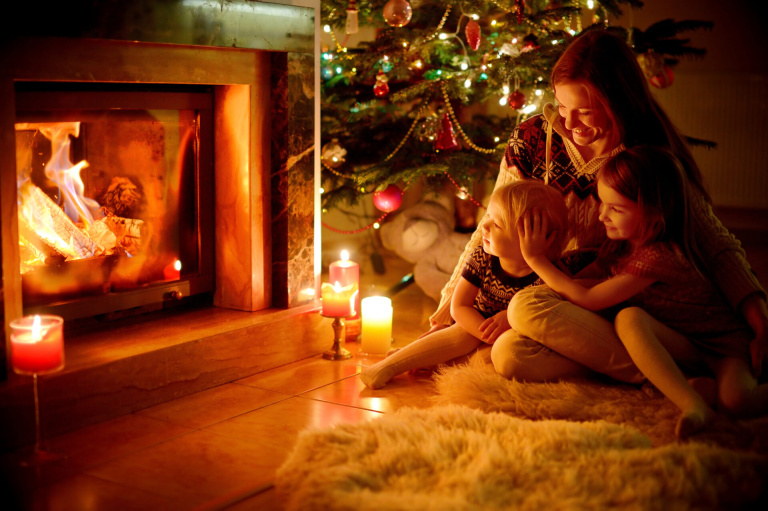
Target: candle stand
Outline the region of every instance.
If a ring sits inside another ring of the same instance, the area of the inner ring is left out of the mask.
[[[344,325],[343,319],[347,318],[352,316],[331,316],[321,313],[321,316],[326,317],[332,317],[334,320],[332,324],[334,335],[333,345],[331,349],[324,352],[322,358],[335,361],[340,360],[345,360],[352,357],[352,353],[344,348],[342,345],[344,341],[342,334],[343,333]]]
[[[52,373],[61,370],[64,365],[63,351],[62,318],[55,316],[44,315],[33,318],[26,317],[15,320],[11,322],[12,363],[15,374],[32,376],[35,420],[35,443],[31,455],[20,461],[21,466],[36,467],[45,463],[65,459],[65,455],[43,449],[41,437],[39,392],[38,387],[39,375]]]

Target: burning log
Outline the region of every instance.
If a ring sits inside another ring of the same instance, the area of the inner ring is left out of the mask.
[[[93,239],[105,247],[110,254],[121,250],[133,255],[138,253],[141,247],[141,236],[144,225],[144,221],[137,219],[124,218],[112,214],[108,209],[104,208],[105,217],[97,221],[89,228],[88,233]]]
[[[83,259],[103,254],[105,249],[96,243],[73,222],[60,207],[39,188],[28,182],[22,185],[21,193],[24,199],[20,213],[20,224],[26,224],[22,231],[36,233],[36,238],[42,241],[52,249],[70,259]]]

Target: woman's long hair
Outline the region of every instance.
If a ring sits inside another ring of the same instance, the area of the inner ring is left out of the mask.
[[[672,242],[679,246],[685,256],[700,273],[703,266],[697,241],[693,236],[690,191],[691,184],[685,175],[683,167],[670,150],[658,146],[642,145],[631,147],[609,159],[598,172],[597,179],[602,183],[638,205],[645,220],[638,233],[638,246],[659,242]]]
[[[587,30],[571,42],[553,67],[550,81],[555,89],[558,83],[580,83],[586,85],[605,109],[614,126],[619,132],[622,142],[628,147],[646,144],[669,148],[680,162],[691,185],[702,193],[707,201],[711,200],[704,186],[702,175],[690,151],[674,125],[652,95],[641,69],[633,52],[625,42],[604,29]]]

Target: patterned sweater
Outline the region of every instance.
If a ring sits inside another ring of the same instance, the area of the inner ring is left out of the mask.
[[[527,287],[544,283],[535,272],[523,277],[514,277],[506,273],[502,268],[498,257],[486,253],[482,246],[478,246],[472,251],[462,272],[462,277],[479,289],[478,290],[473,306],[485,319],[491,317],[507,308],[512,297],[520,290]]]
[[[512,132],[496,183],[496,187],[522,179],[541,179],[562,191],[569,213],[569,230],[566,251],[598,248],[605,239],[605,230],[598,218],[599,208],[595,182],[597,172],[607,159],[624,149],[623,144],[607,154],[585,161],[569,138],[555,107],[547,104],[542,115],[534,116],[517,126]],[[736,310],[743,299],[756,291],[765,297],[765,292],[750,268],[740,244],[720,222],[714,214],[710,205],[701,194],[695,193],[692,198],[693,218],[696,239],[708,241],[702,247],[708,272],[726,297],[729,304]],[[440,304],[430,319],[431,324],[451,324],[450,303],[453,292],[469,253],[482,242],[479,226],[468,243],[456,266],[451,278],[443,289]],[[550,169],[547,173],[546,156],[547,131],[552,122]]]

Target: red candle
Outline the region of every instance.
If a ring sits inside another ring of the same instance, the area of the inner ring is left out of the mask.
[[[349,254],[347,250],[341,250],[341,260],[333,262],[329,265],[329,280],[332,282],[339,282],[341,286],[348,286],[354,284],[359,290],[359,264],[349,260]],[[346,320],[345,325],[345,333],[346,341],[356,341],[359,337],[361,332],[360,313],[360,295],[358,292],[353,306],[352,317]]]
[[[350,316],[355,313],[353,309],[357,291],[357,285],[353,285],[342,287],[338,281],[333,285],[324,282],[321,289],[322,299],[322,314],[327,316],[338,317],[345,317]]]
[[[11,322],[11,358],[13,367],[16,372],[22,374],[42,374],[56,371],[62,368],[64,364],[63,347],[63,317],[49,315],[38,315],[34,316],[26,316]]]
[[[164,268],[164,280],[180,280],[181,261],[176,259]]]

